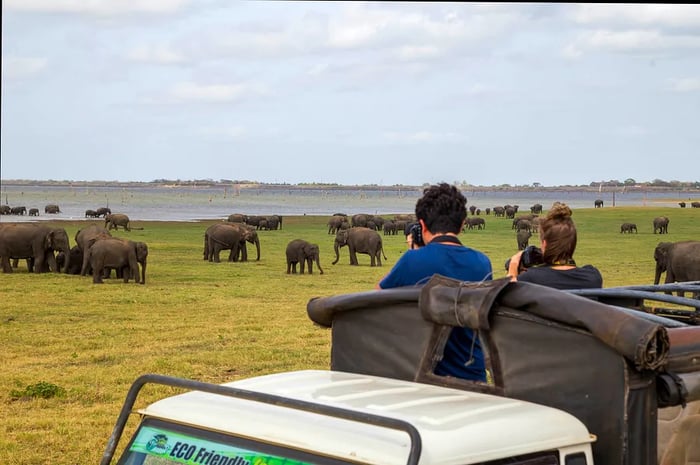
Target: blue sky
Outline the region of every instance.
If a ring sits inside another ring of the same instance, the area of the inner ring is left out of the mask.
[[[445,181],[484,185],[575,185],[614,179],[697,181],[700,170],[700,5],[481,3],[305,2],[198,0],[3,0],[2,61],[2,146],[0,179],[29,179],[148,181],[156,179],[248,179],[262,182],[415,185]]]

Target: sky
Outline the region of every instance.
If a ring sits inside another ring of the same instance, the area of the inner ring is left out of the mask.
[[[403,185],[445,182],[475,185],[578,185],[610,180],[693,182],[700,177],[700,5],[640,4],[309,2],[202,0],[2,0],[2,97],[0,179],[142,181],[165,179],[249,180],[267,183],[314,183]]]

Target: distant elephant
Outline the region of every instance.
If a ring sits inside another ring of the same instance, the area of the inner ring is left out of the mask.
[[[127,283],[132,276],[135,283],[145,283],[140,280],[137,253],[137,243],[133,241],[112,237],[98,239],[92,245],[85,253],[85,259],[89,262],[92,269],[93,279],[93,283],[99,284],[103,282],[103,278],[106,268],[121,270],[124,282]],[[145,277],[145,267],[144,269],[144,279]]]
[[[45,213],[50,214],[56,214],[61,212],[59,206],[55,204],[49,204],[45,206]]]
[[[276,230],[279,226],[280,231],[282,229],[283,217],[279,215],[272,215],[267,217],[269,228]],[[278,227],[276,226],[272,227],[272,225],[276,225],[277,223]]]
[[[354,227],[366,227],[368,219],[371,215],[365,214],[356,214],[351,217],[351,226]]]
[[[27,212],[27,210],[25,206],[19,206],[17,207],[12,207],[11,210],[11,214],[16,215],[25,215]]]
[[[659,284],[661,273],[666,272],[665,283],[683,282],[692,281],[700,281],[700,241],[683,241],[674,243],[666,242],[662,242],[658,244],[654,252],[654,258],[656,262],[654,285]],[[698,292],[693,296],[698,299]],[[681,295],[684,293],[680,292],[677,294]]]
[[[692,202],[691,203],[691,207],[694,208],[700,208],[700,202],[696,201]]]
[[[83,258],[81,262],[81,269],[80,274],[84,276],[91,272],[89,261],[87,259],[86,252],[95,241],[99,239],[112,237],[110,232],[107,229],[96,224],[91,224],[86,227],[81,229],[76,232],[75,239],[76,245],[81,251]]]
[[[96,211],[98,217],[106,217],[107,215],[112,213],[111,209],[107,207],[100,207],[102,208],[98,208]]]
[[[70,266],[66,267],[66,273],[74,275],[80,275],[82,267],[83,259],[83,253],[81,249],[76,245],[70,249],[69,260]],[[66,256],[64,252],[59,252],[56,256],[56,261],[58,269],[64,268],[66,261]]]
[[[478,230],[484,229],[485,227],[485,220],[482,218],[474,217],[470,217],[472,218],[467,218],[468,228],[470,230],[474,229],[475,226]]]
[[[636,224],[632,223],[623,223],[621,226],[620,233],[631,233],[633,232],[637,233],[637,228]]]
[[[396,224],[393,220],[389,220],[384,223],[383,227],[384,235],[396,235],[397,233],[397,228]]]
[[[541,214],[542,212],[543,207],[541,204],[537,203],[532,206],[531,206],[530,210],[532,214]]]
[[[518,250],[523,250],[527,247],[529,243],[529,238],[533,235],[530,231],[525,229],[517,230],[516,237]]]
[[[334,215],[329,219],[327,223],[328,227],[328,234],[336,234],[340,227],[344,220],[345,222],[345,217],[341,216],[336,216]]]
[[[596,199],[594,202],[594,207],[597,208],[602,208],[604,204],[603,200],[601,199]]]
[[[230,250],[229,261],[238,261],[239,254],[245,246],[245,242],[251,240],[255,242],[257,249],[257,261],[260,257],[260,249],[258,236],[256,231],[245,225],[234,223],[217,223],[207,228],[204,235],[204,246],[203,259],[212,262],[220,263],[220,254],[221,250]],[[242,262],[247,260],[247,251],[242,258]]]
[[[686,202],[682,202],[684,201],[680,202],[679,203],[680,208],[686,208]]]
[[[667,234],[668,230],[669,218],[664,216],[665,217],[657,217],[653,219],[654,235],[658,231],[660,235],[661,234]]]
[[[319,246],[316,244],[312,244],[307,241],[300,239],[296,239],[289,242],[286,249],[287,269],[287,274],[296,274],[296,265],[299,264],[300,268],[300,274],[304,274],[305,262],[308,266],[308,274],[313,274],[313,262],[315,261],[320,271],[320,275],[324,273],[320,264],[320,256]]]
[[[505,215],[505,208],[501,206],[495,206],[497,207],[493,207],[493,215],[496,217],[504,217]]]
[[[491,211],[491,208],[489,207],[488,206],[485,210],[485,214],[488,215],[490,215]]]
[[[508,206],[510,207],[505,208],[505,217],[509,219],[513,219],[515,217],[515,213],[518,211],[514,208],[516,207],[512,207]]]
[[[232,223],[246,223],[248,218],[247,215],[241,214],[233,214],[229,215],[226,221]]]
[[[475,215],[475,212],[477,207],[474,205],[473,205],[469,207],[469,211],[471,215]]]
[[[30,208],[29,211],[29,216],[39,216],[39,209],[35,208]]]
[[[336,264],[339,260],[339,248],[347,245],[349,249],[350,261],[350,265],[358,265],[357,253],[368,254],[371,258],[371,266],[382,266],[381,257],[388,258],[384,255],[382,238],[379,233],[370,229],[362,227],[354,227],[347,230],[342,230],[337,233],[334,243],[334,249],[336,256],[336,260],[331,264]]]
[[[113,229],[118,230],[119,225],[126,231],[130,231],[130,219],[126,214],[116,213],[114,214],[107,214],[105,217],[105,225],[109,230]]]
[[[24,224],[8,224],[0,225],[0,254],[2,266],[4,273],[12,273],[12,268],[10,262],[12,258],[33,260],[33,272],[38,273],[47,272],[50,268],[56,272],[62,271],[56,265],[54,251],[70,253],[69,239],[65,229],[30,223]],[[70,263],[66,260],[66,270]]]
[[[0,214],[3,215],[7,215],[11,214],[11,207],[8,205],[0,205]]]
[[[100,216],[97,212],[97,211],[90,209],[89,209],[85,211],[85,217],[88,218],[96,218]]]

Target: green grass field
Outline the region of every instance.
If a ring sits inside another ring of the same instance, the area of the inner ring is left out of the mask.
[[[261,231],[261,261],[208,263],[202,260],[204,230],[214,222],[132,222],[143,229],[112,234],[146,242],[150,248],[146,285],[126,284],[114,278],[96,286],[89,277],[27,273],[24,263],[13,273],[0,277],[0,356],[0,462],[4,464],[98,464],[130,384],[142,373],[158,373],[218,383],[278,371],[309,368],[328,369],[330,345],[329,330],[315,326],[306,316],[306,303],[313,297],[371,290],[405,250],[404,235],[383,236],[387,261],[383,267],[369,267],[369,256],[359,255],[360,266],[350,267],[347,248],[341,249],[341,261],[334,266],[333,237],[327,234],[326,217],[285,217],[282,231]],[[603,274],[605,287],[652,283],[654,275],[653,250],[658,242],[699,239],[700,209],[642,208],[575,209],[573,217],[579,230],[576,263],[596,265]],[[486,230],[461,233],[462,242],[486,253],[492,260],[495,279],[505,276],[504,261],[518,250],[511,220],[486,217]],[[298,237],[319,244],[324,275],[286,275],[285,244]],[[653,235],[652,218],[662,215],[670,217],[669,235]],[[164,388],[146,388],[137,407],[171,392]],[[90,222],[55,222],[67,230],[72,244],[76,231]],[[637,223],[639,234],[620,234],[620,223]],[[530,243],[539,244],[534,236]]]

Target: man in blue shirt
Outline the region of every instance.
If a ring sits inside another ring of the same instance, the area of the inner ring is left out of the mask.
[[[425,189],[423,197],[417,201],[415,211],[419,224],[424,246],[406,251],[397,262],[389,273],[377,284],[378,290],[412,285],[423,284],[436,274],[468,282],[490,280],[492,276],[492,267],[489,258],[482,252],[463,246],[458,238],[466,219],[466,199],[457,188],[446,183],[442,183]],[[435,374],[479,381],[486,381],[483,352],[477,336],[470,328],[453,328],[444,350],[443,358],[435,368]]]

